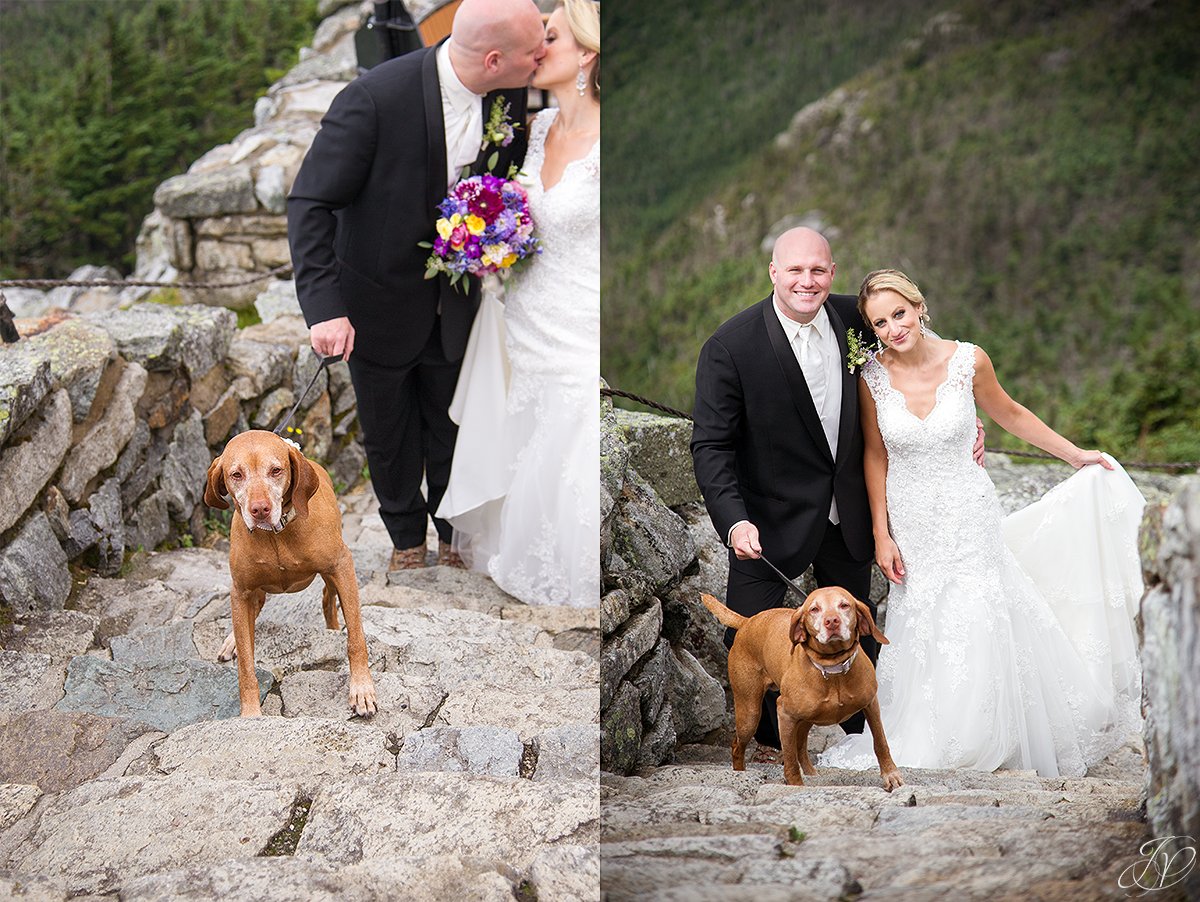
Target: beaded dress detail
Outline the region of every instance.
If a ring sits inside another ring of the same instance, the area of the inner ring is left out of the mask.
[[[934,407],[924,419],[914,416],[878,358],[866,362],[862,375],[875,401],[879,426],[888,455],[886,491],[890,529],[906,566],[904,584],[890,588],[884,632],[891,643],[881,649],[877,670],[882,721],[896,764],[918,768],[1035,769],[1043,776],[1081,775],[1139,728],[1140,676],[1133,620],[1143,591],[1136,542],[1144,499],[1123,470],[1108,471],[1097,465],[1084,467],[1033,504],[1006,517],[989,475],[970,456],[976,433],[974,394],[975,346],[960,342],[948,361],[946,378],[936,391]],[[862,769],[877,767],[868,734],[847,737],[820,757],[821,765]]]

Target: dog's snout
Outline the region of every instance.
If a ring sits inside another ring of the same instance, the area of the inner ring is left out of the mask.
[[[271,511],[271,504],[269,500],[265,499],[255,499],[250,502],[248,506],[252,517],[257,521],[262,522],[269,518]]]

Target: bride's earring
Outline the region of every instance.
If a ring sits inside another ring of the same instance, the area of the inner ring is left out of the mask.
[[[587,85],[587,77],[584,70],[583,64],[581,61],[575,84],[578,95],[581,97],[585,96]]]
[[[931,320],[927,313],[922,313],[919,317],[919,328],[922,336],[926,336],[930,333],[927,327],[927,323]]]

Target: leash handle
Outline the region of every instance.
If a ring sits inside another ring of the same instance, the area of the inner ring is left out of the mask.
[[[760,559],[765,563],[778,575],[797,596],[801,601],[805,600],[807,596],[797,583],[788,577],[778,568],[768,560],[765,556],[760,554]]]
[[[299,397],[291,410],[281,424],[273,430],[274,434],[281,435],[292,419],[312,388],[317,378],[323,370],[342,359],[339,355],[322,356],[314,349],[313,354],[319,358],[319,364],[303,393]]]

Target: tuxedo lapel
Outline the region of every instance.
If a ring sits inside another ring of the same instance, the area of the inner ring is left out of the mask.
[[[831,463],[833,456],[805,378],[773,306],[773,300],[770,296],[762,305],[762,316],[773,351],[783,372],[794,403],[802,421],[809,432],[817,448],[821,449]]]
[[[847,457],[851,443],[849,439],[859,417],[858,403],[857,379],[845,364],[849,356],[848,341],[845,324],[831,303],[824,304],[827,311],[838,341],[843,366],[839,370],[842,381],[842,391],[838,438],[838,451],[836,464],[839,468]]]
[[[445,197],[446,190],[445,175],[447,167],[445,130],[440,85],[437,70],[436,47],[427,49],[422,65],[422,86],[427,138],[428,142],[427,197],[430,217],[436,219],[437,207]]]

